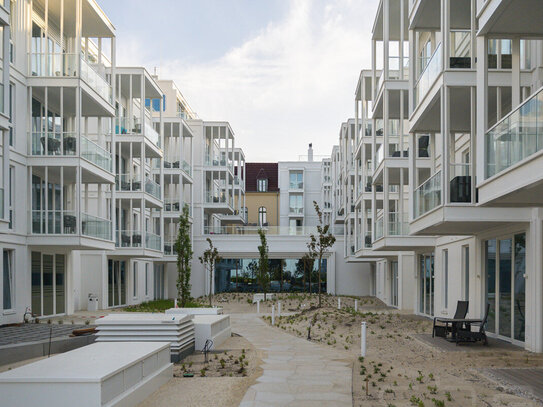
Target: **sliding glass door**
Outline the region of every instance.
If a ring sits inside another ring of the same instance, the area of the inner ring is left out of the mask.
[[[394,306],[398,306],[398,262],[396,261],[391,261],[390,266],[390,283],[391,301],[391,305]]]
[[[37,252],[31,252],[31,300],[32,312],[37,316],[46,316],[66,313],[66,309],[65,264],[65,256],[62,254],[53,254]]]
[[[126,261],[113,260],[109,259],[108,262],[108,306],[111,307],[126,305]]]
[[[419,313],[433,316],[434,312],[434,255],[433,252],[428,254],[419,255]]]
[[[487,331],[494,333],[501,337],[524,343],[525,335],[525,253],[526,247],[525,234],[521,233],[513,236],[506,236],[502,238],[486,240],[485,245],[485,289],[485,299],[490,306],[488,320]]]

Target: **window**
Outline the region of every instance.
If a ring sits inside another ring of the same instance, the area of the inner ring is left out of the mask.
[[[138,266],[137,262],[134,262],[133,265],[133,296],[134,298],[137,297],[137,284]]]
[[[447,309],[448,307],[448,250],[443,250],[443,280],[444,278],[443,287],[443,300],[444,308]]]
[[[264,207],[260,207],[259,210],[259,226],[264,226],[266,223],[267,225],[267,209]]]
[[[291,170],[289,179],[290,181],[289,189],[303,189],[303,172],[301,171],[292,171]]]
[[[268,180],[266,179],[258,179],[257,182],[257,191],[260,192],[267,192],[268,190]]]
[[[463,257],[462,261],[463,269],[463,278],[464,282],[463,287],[463,299],[467,301],[469,300],[469,245],[467,245],[462,247],[462,253]]]
[[[302,215],[303,213],[303,195],[301,194],[290,194],[289,199],[289,213]]]
[[[15,106],[15,85],[12,83],[10,83],[9,88],[9,101],[10,99],[8,110],[9,108],[8,114],[9,112],[9,145],[13,147],[14,137],[14,128],[13,128],[15,120],[14,119],[14,112],[13,110]]]
[[[9,171],[9,189],[8,193],[9,193],[8,199],[9,221],[9,229],[13,229],[13,223],[14,219],[13,214],[13,204],[14,196],[15,174],[15,168],[12,166],[10,166]]]
[[[148,274],[149,270],[149,263],[145,263],[145,296],[148,296],[149,294],[149,289],[148,284],[149,278]]]
[[[14,303],[13,295],[14,291],[13,282],[13,250],[3,250],[3,310],[10,310],[14,308]]]

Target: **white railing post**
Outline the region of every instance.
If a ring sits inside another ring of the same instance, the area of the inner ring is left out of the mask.
[[[260,300],[257,300],[257,312],[259,315],[260,311]]]
[[[338,298],[338,307],[337,305],[338,310],[341,309],[341,300],[342,299]]]
[[[275,305],[272,305],[272,314],[271,319],[272,317],[271,321],[272,327],[275,323]]]
[[[358,308],[358,302],[355,298],[354,307],[354,311],[357,312]]]
[[[281,317],[281,301],[278,301],[278,317]]]

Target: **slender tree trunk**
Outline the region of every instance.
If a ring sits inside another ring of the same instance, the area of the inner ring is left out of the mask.
[[[319,309],[321,306],[321,264],[322,256],[320,253],[319,258],[318,277],[318,297]]]
[[[312,267],[310,267],[309,270],[309,293],[311,296],[312,290]]]
[[[305,291],[306,276],[307,266],[306,267],[305,262],[304,260],[304,264],[303,279],[303,288],[302,292]]]
[[[213,278],[213,267],[210,267],[210,276],[209,293],[209,305],[211,308],[212,304],[212,296]]]

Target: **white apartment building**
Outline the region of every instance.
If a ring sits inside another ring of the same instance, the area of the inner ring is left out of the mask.
[[[332,162],[331,158],[326,158],[322,160],[321,171],[322,186],[321,193],[321,199],[323,215],[323,222],[326,224],[332,224],[332,201],[333,197],[332,188]]]
[[[371,69],[362,70],[355,93],[355,149],[350,151],[349,121],[341,125],[339,145],[332,152],[334,222],[346,222],[346,245],[354,239],[355,259],[372,262],[375,294],[389,304],[427,316],[452,316],[459,299],[469,299],[469,316],[482,317],[489,303],[488,333],[533,351],[543,352],[542,255],[541,169],[539,161],[542,144],[538,126],[543,50],[540,6],[534,2],[488,0],[431,2],[423,0],[381,0],[373,26]],[[354,184],[348,171],[354,159]],[[354,206],[354,223],[349,216],[351,201]],[[354,226],[354,238],[348,230]]]
[[[318,219],[313,202],[317,202],[320,207],[322,207],[322,161],[313,161],[313,149],[310,143],[308,151],[308,156],[307,161],[278,161],[278,181],[280,193],[279,203],[280,221],[280,226],[293,228],[293,230],[306,226],[313,227],[318,224]]]

